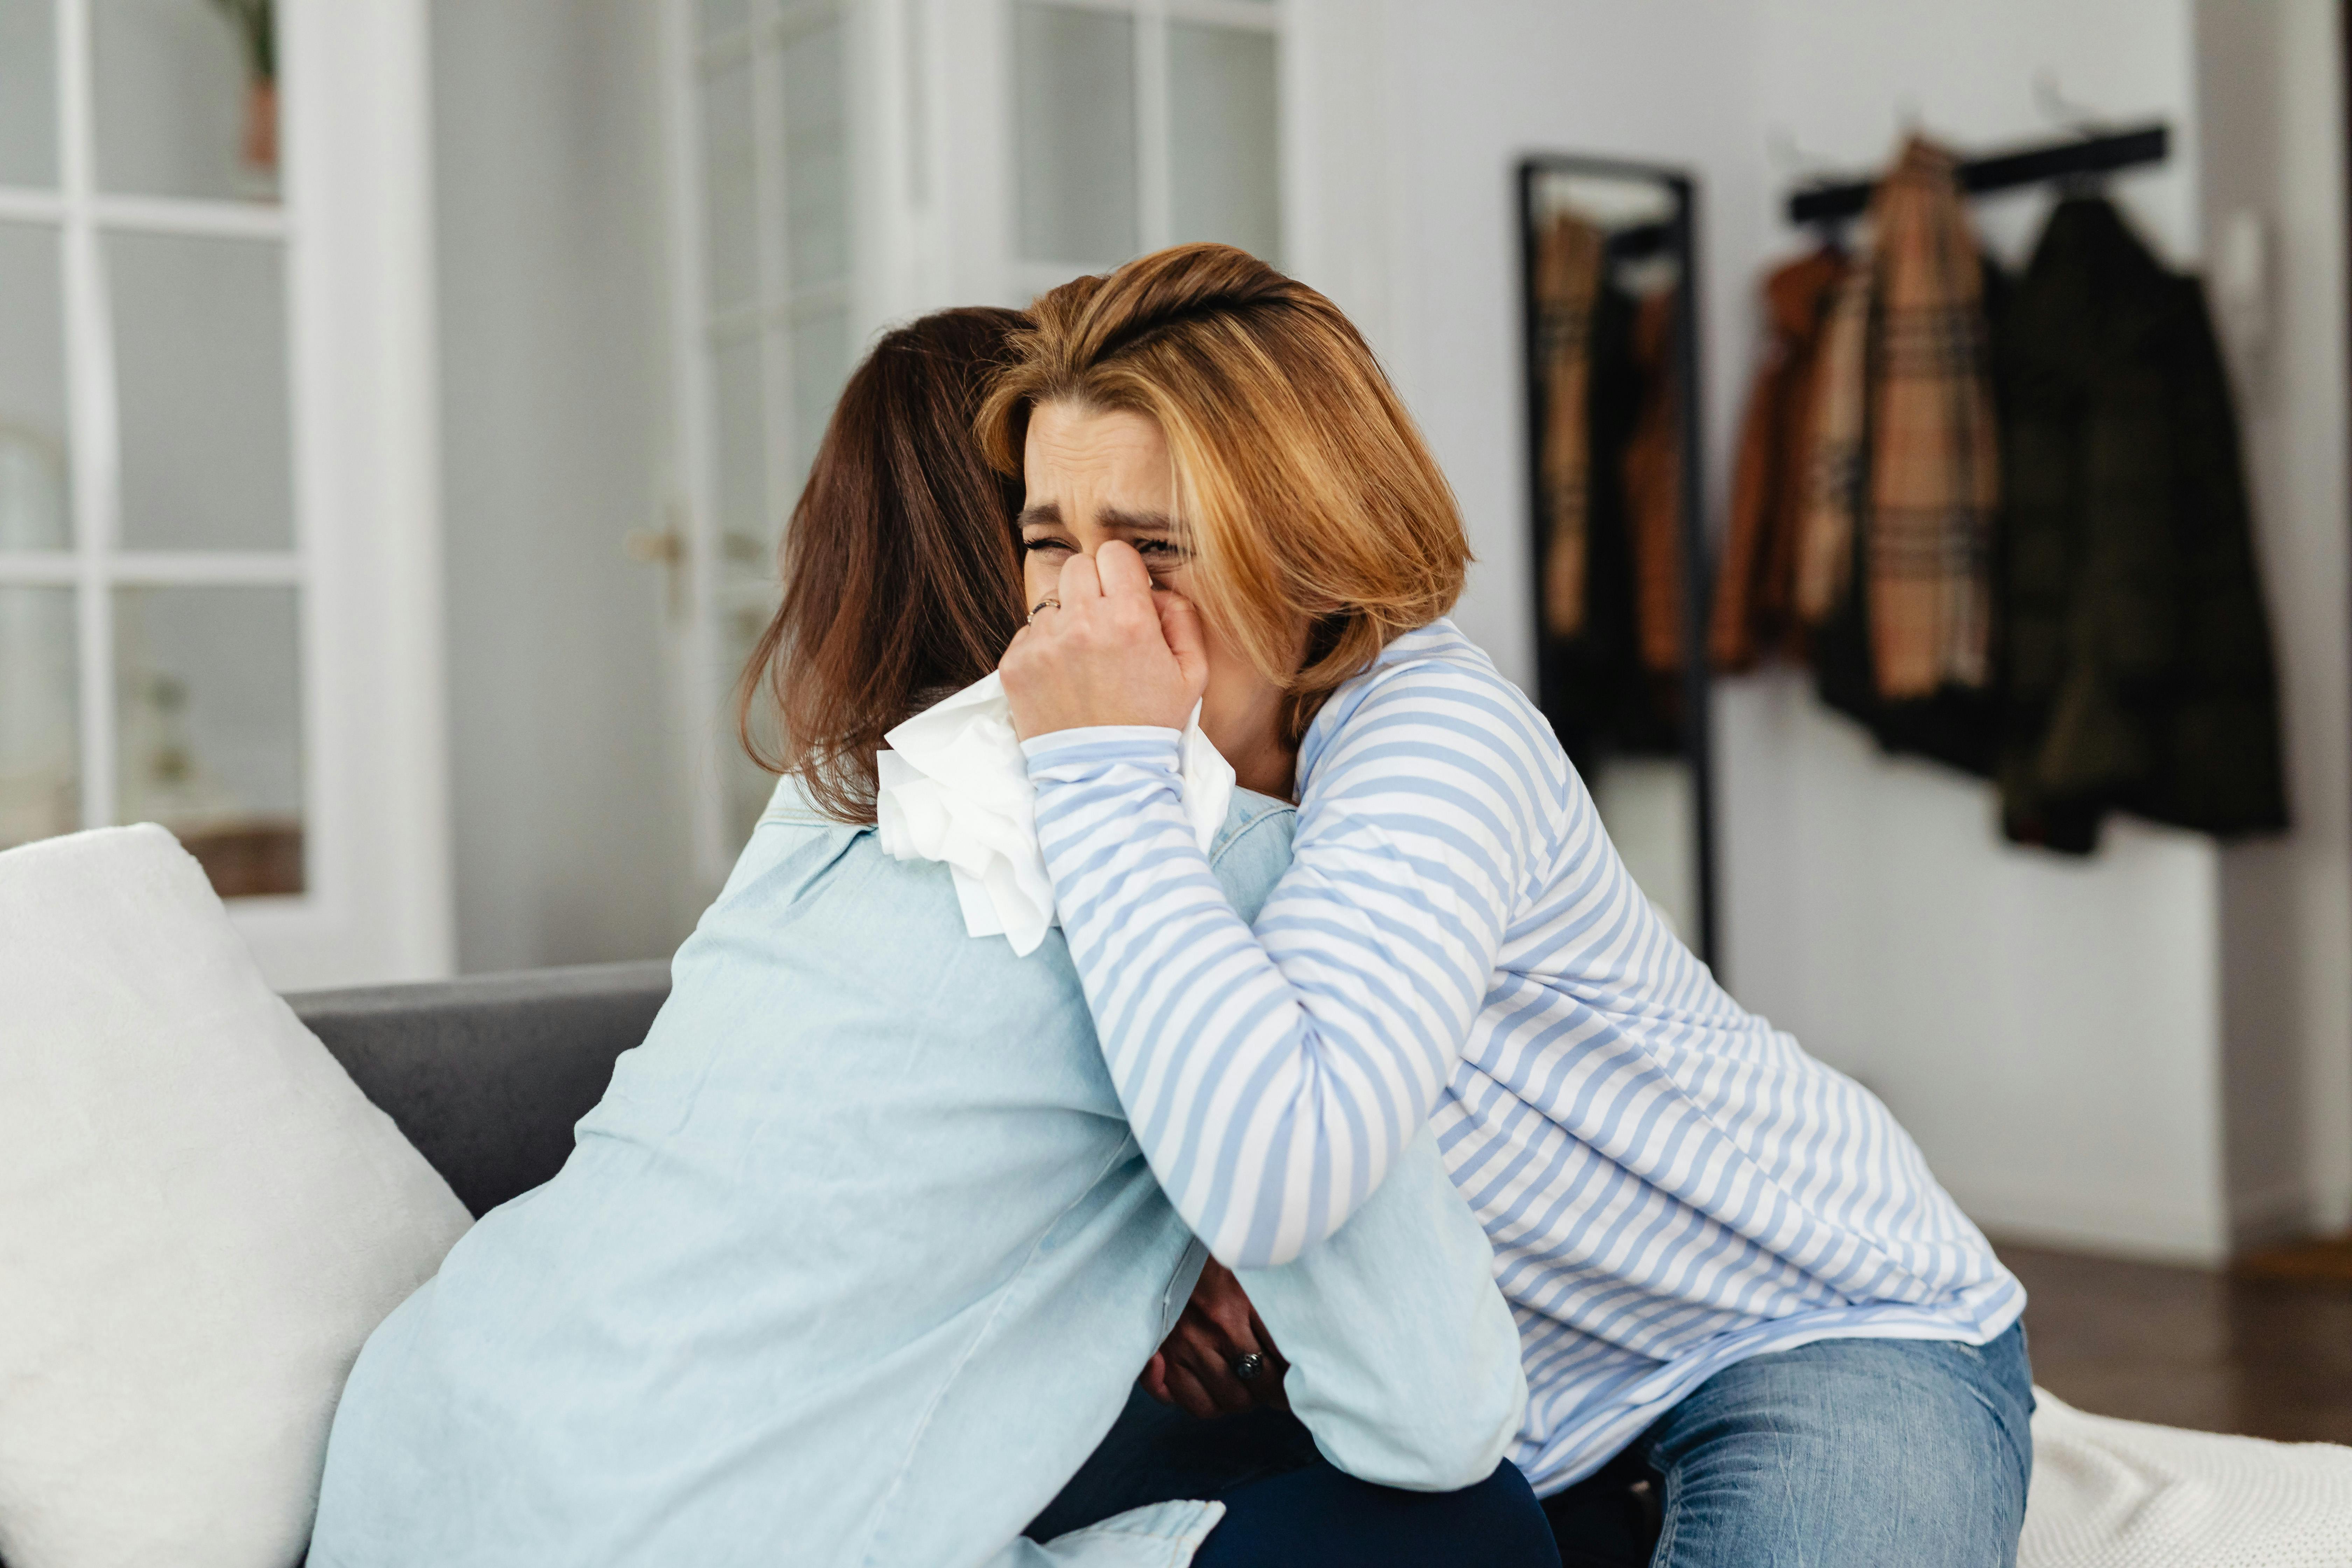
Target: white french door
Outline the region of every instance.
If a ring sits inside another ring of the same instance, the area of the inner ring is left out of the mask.
[[[1223,239],[1282,265],[1285,226],[1280,66],[1290,7],[1284,0],[668,0],[674,305],[682,494],[669,528],[639,540],[640,553],[673,574],[685,758],[692,781],[699,872],[708,887],[722,879],[772,786],[734,744],[729,698],[746,653],[776,603],[775,547],[847,371],[883,324],[950,304],[1020,304],[1069,278],[1182,239]]]
[[[698,876],[707,892],[720,881],[773,784],[734,743],[732,683],[778,600],[777,544],[856,349],[871,325],[855,308],[850,159],[853,7],[834,0],[669,0],[667,26],[674,338],[682,491],[666,530],[641,542],[639,553],[671,574],[684,742]]]
[[[200,0],[0,0],[0,846],[105,824],[154,820],[173,830],[211,876],[273,982],[288,988],[444,973],[450,962],[440,686],[424,8],[422,0],[281,0],[276,8]]]

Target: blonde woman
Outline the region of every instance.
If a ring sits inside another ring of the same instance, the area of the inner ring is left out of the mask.
[[[983,447],[1026,490],[1019,526],[1031,617],[1002,660],[1062,919],[1116,1088],[1163,1190],[1223,1265],[1246,1269],[1292,1259],[1348,1220],[1424,1124],[1491,1239],[1496,1276],[1517,1319],[1532,1400],[1515,1458],[1540,1494],[1556,1494],[1613,1462],[1662,1483],[1661,1564],[2013,1563],[2031,1461],[2021,1291],[1881,1103],[1725,994],[1636,889],[1542,717],[1447,620],[1469,559],[1453,495],[1359,334],[1322,296],[1228,247],[1164,251],[1044,296],[979,421]],[[1195,704],[1247,787],[1298,804],[1294,858],[1254,921],[1238,915],[1193,847],[1179,798],[1176,735]],[[1146,1384],[1197,1411],[1239,1408],[1250,1395],[1227,1365],[1264,1352],[1232,1277],[1212,1270]]]

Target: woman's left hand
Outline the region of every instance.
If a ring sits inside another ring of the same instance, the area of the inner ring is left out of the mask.
[[[1198,618],[1190,603],[1171,590],[1156,591],[1141,554],[1122,541],[1102,544],[1095,558],[1075,554],[1063,565],[1056,608],[1049,605],[1015,636],[1000,664],[1017,735],[1024,740],[1067,729],[1108,725],[1142,725],[1182,729],[1206,686],[1207,661]]]
[[[1234,1275],[1213,1258],[1207,1260],[1180,1320],[1138,1380],[1147,1394],[1160,1402],[1173,1405],[1200,1418],[1236,1413],[1259,1405],[1288,1409],[1285,1380],[1288,1366]],[[1254,1376],[1243,1380],[1235,1370],[1246,1356],[1258,1363]]]

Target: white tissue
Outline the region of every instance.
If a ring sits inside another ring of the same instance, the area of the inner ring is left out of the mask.
[[[1034,952],[1055,920],[1054,892],[1034,829],[1034,793],[998,675],[992,673],[889,731],[890,749],[877,753],[877,822],[882,847],[898,859],[940,861],[950,866],[969,935],[1003,935],[1019,956]],[[1236,780],[1234,769],[1201,731],[1197,705],[1180,744],[1181,796],[1197,844],[1205,853],[1226,816]]]

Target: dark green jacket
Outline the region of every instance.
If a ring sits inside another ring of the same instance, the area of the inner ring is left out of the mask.
[[[1999,323],[1995,351],[2003,420],[2001,535],[1998,621],[2004,701],[1997,775],[2009,837],[2080,854],[2095,847],[2101,818],[2111,808],[2218,835],[2284,827],[2276,679],[2229,389],[2198,280],[2166,270],[2105,200],[2074,197],[2058,206]]]

